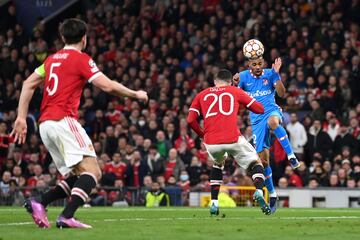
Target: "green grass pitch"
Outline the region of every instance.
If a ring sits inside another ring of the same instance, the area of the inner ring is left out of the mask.
[[[49,219],[52,224],[52,229],[39,229],[33,223],[31,218],[23,208],[5,208],[0,208],[0,240],[41,240],[45,239],[78,240],[82,239],[89,240],[93,239],[97,240],[124,239],[159,240],[163,239],[172,240],[186,240],[201,239],[208,240],[215,239],[219,240],[228,239],[274,239],[278,240],[305,239],[317,240],[324,239],[328,240],[333,239],[349,240],[360,239],[360,209],[278,209],[275,215],[265,216],[256,208],[244,208],[222,209],[219,217],[210,217],[207,208],[169,208],[157,209],[135,208],[82,208],[77,213],[78,218],[93,226],[93,229],[58,229],[53,225],[57,215],[61,212],[61,208],[50,208],[48,212]]]

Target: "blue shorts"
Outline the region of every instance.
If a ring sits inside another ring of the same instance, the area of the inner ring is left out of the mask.
[[[265,148],[268,149],[270,148],[270,129],[268,125],[268,118],[272,116],[276,116],[279,117],[280,121],[282,120],[282,113],[279,111],[273,111],[266,114],[264,114],[264,116],[261,121],[252,126],[253,138],[253,142],[255,146],[256,152],[262,152]]]

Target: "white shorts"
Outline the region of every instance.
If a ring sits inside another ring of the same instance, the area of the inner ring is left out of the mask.
[[[85,156],[97,157],[95,152],[91,141],[85,130],[82,127],[74,118],[66,117],[61,120],[57,121],[49,120],[42,122],[39,127],[40,131],[40,135],[43,142],[45,146],[48,150],[59,172],[64,176],[72,171],[72,168],[81,161],[82,161]]]
[[[228,154],[232,155],[240,167],[247,169],[250,163],[259,159],[258,155],[256,151],[252,145],[241,135],[236,143],[226,144],[213,144],[215,145],[204,144],[211,159],[220,165],[223,165],[223,162]]]

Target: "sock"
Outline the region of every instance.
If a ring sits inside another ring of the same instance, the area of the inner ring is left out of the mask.
[[[214,203],[216,207],[217,205],[218,207],[218,196],[221,184],[222,184],[222,168],[214,165],[212,168],[210,175],[211,194],[212,204]]]
[[[288,157],[288,159],[296,157],[295,156],[292,148],[287,134],[283,126],[279,125],[274,131],[274,133],[276,137],[280,143],[286,153]]]
[[[264,169],[262,165],[258,164],[257,164],[252,167],[251,171],[253,182],[256,188],[257,189],[262,191],[264,184],[265,177],[264,174]]]
[[[265,179],[265,185],[267,189],[269,192],[270,197],[276,197],[276,194],[272,178],[272,170],[270,166],[266,166],[268,167],[265,167],[264,171]]]
[[[89,173],[83,173],[78,179],[75,183],[73,188],[71,191],[71,198],[69,202],[63,211],[61,215],[66,218],[71,218],[73,217],[76,210],[85,203],[92,189],[96,187],[97,181],[95,180],[97,180],[93,174]]]
[[[71,176],[66,179],[59,182],[57,186],[56,186],[52,189],[44,193],[41,197],[40,203],[45,207],[52,202],[56,200],[65,198],[70,195],[71,191],[71,189],[74,185],[78,177],[74,175],[75,176]]]

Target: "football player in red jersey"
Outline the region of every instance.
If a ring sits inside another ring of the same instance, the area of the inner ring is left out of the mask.
[[[244,105],[250,110],[259,114],[264,112],[263,106],[253,98],[249,96],[242,90],[230,85],[232,82],[232,74],[227,70],[223,69],[218,72],[214,79],[215,87],[208,88],[199,93],[194,99],[189,110],[187,121],[191,127],[202,139],[210,157],[215,162],[210,174],[211,194],[211,202],[210,215],[219,215],[218,197],[220,186],[222,183],[222,172],[224,160],[227,155],[232,155],[239,165],[250,172],[256,189],[254,196],[254,200],[258,201],[264,214],[270,214],[270,209],[264,198],[262,190],[264,183],[264,169],[260,160],[254,148],[246,140],[241,134],[237,125],[237,119],[240,105]],[[204,118],[204,129],[200,127],[197,119],[200,115]]]
[[[46,228],[50,227],[45,210],[46,206],[55,200],[71,196],[70,201],[58,218],[56,222],[57,227],[84,228],[90,228],[91,226],[81,223],[73,217],[75,212],[87,199],[91,191],[96,185],[101,176],[101,171],[97,162],[96,155],[91,140],[77,120],[81,93],[84,85],[88,82],[108,93],[121,97],[129,97],[145,101],[149,100],[145,91],[133,91],[119,83],[111,80],[98,69],[95,63],[87,54],[82,52],[86,45],[86,23],[78,19],[66,19],[59,27],[60,34],[65,44],[64,48],[47,58],[43,64],[39,67],[24,81],[19,102],[17,118],[12,133],[15,142],[21,144],[25,142],[27,130],[26,119],[29,103],[37,87],[43,84],[44,88],[43,97],[41,105],[40,128],[41,139],[51,155],[59,172],[63,175],[73,174],[63,181],[53,189],[45,193],[38,199],[27,199],[24,206],[32,216],[36,224],[40,227]]]

